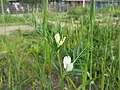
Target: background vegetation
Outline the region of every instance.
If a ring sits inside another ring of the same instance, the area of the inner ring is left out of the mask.
[[[65,90],[63,89],[70,90],[119,90],[120,88],[120,41],[120,20],[119,15],[115,12],[119,12],[119,7],[115,7],[107,8],[101,10],[99,9],[95,12],[94,0],[91,0],[91,5],[89,9],[83,8],[76,8],[66,13],[56,13],[58,12],[51,13],[48,9],[48,4],[47,0],[44,0],[43,4],[44,8],[41,14],[36,11],[29,15],[17,16],[7,15],[1,16],[0,23],[7,24],[8,22],[11,26],[12,22],[16,25],[18,23],[26,24],[26,21],[31,23],[29,24],[34,26],[35,31],[23,31],[19,30],[15,31],[8,35],[0,35],[0,89],[3,90]],[[71,63],[73,63],[73,67],[72,71],[66,71],[63,64],[63,60],[65,56],[71,56]],[[60,40],[63,40],[64,36],[66,38],[63,44],[58,48],[55,37],[58,32],[60,35]],[[56,23],[49,23],[53,20]],[[4,17],[5,22],[1,21]],[[74,17],[75,14],[79,17]],[[54,14],[54,19],[53,17]]]

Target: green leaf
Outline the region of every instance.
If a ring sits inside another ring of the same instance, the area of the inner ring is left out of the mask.
[[[87,85],[88,85],[92,82],[90,81],[94,81],[96,78],[88,80],[87,81],[80,85],[77,89],[78,90],[80,90]]]
[[[77,69],[73,69],[72,71],[67,73],[66,75],[71,76],[79,76],[83,74],[84,70]]]

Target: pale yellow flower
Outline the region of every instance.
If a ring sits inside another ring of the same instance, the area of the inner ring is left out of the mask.
[[[58,32],[55,36],[55,40],[57,44],[57,47],[60,47],[64,42],[66,38],[65,36],[62,40],[60,37],[60,34]]]
[[[63,60],[64,67],[66,70],[66,71],[70,72],[68,71],[72,71],[73,67],[73,63],[71,63],[71,57],[69,56],[65,56]]]

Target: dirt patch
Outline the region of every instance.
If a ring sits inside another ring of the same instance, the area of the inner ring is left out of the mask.
[[[0,34],[5,35],[9,35],[12,31],[17,30],[31,30],[35,29],[31,26],[27,25],[21,25],[17,26],[10,26],[0,27]]]

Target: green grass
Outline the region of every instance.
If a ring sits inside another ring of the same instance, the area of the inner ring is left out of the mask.
[[[4,15],[4,21],[3,22],[3,17],[1,14],[0,17],[0,26],[4,26],[17,25],[32,25],[32,15],[27,14],[23,15],[25,14],[21,15],[23,14],[19,15],[14,15],[8,14],[10,15]]]
[[[51,24],[47,22],[49,18],[47,10],[47,2],[44,2],[44,8],[43,12],[41,16],[40,23],[34,24],[35,22],[31,25],[36,25],[34,31],[24,31],[18,30],[13,32],[9,35],[5,36],[0,34],[0,89],[3,90],[62,90],[66,87],[66,90],[106,90],[119,90],[120,76],[120,46],[119,39],[120,32],[119,27],[120,29],[119,21],[113,24],[110,20],[114,17],[111,15],[107,16],[109,22],[104,25],[96,21],[95,20],[94,0],[92,2],[90,12],[91,11],[89,16],[83,15],[77,20],[79,24],[75,28],[74,25],[75,23],[74,18],[70,18],[69,20],[71,24],[70,26],[66,26],[62,27],[59,25],[63,18],[57,19],[52,19],[58,23],[56,24]],[[63,66],[63,59],[65,56],[69,56],[72,58],[71,62],[73,62],[74,66],[73,70],[69,72],[66,71]],[[9,17],[13,19],[13,21],[6,16],[5,15],[7,23],[16,23],[14,22],[25,24],[23,18],[16,16],[17,20],[12,16]],[[56,33],[60,33],[61,39],[67,37],[63,44],[58,48],[54,37]],[[60,13],[56,18],[62,17]],[[37,19],[37,16],[33,16],[32,18]],[[26,16],[27,19],[31,18]],[[38,14],[32,14],[35,15],[40,15]],[[102,18],[98,16],[97,18]],[[111,11],[110,13],[112,13],[112,9]]]

